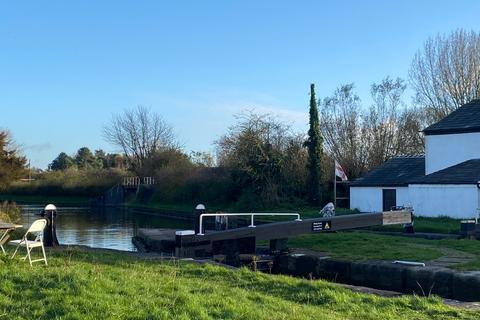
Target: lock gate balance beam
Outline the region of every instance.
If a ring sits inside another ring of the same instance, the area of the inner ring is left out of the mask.
[[[175,241],[175,255],[178,257],[207,257],[216,254],[224,254],[228,256],[234,254],[255,253],[255,245],[257,240],[270,240],[272,244],[278,244],[277,239],[281,243],[286,243],[285,239],[304,234],[338,231],[375,226],[398,224],[407,224],[412,222],[412,214],[410,211],[402,210],[400,211],[389,211],[377,213],[369,213],[307,219],[299,221],[291,221],[270,223],[259,225],[255,227],[245,227],[220,231],[212,231],[201,235],[197,234],[185,235],[177,235]]]

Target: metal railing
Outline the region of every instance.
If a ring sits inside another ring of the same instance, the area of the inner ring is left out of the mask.
[[[204,232],[203,225],[203,217],[207,217],[228,216],[250,216],[251,224],[247,227],[256,227],[254,223],[254,220],[255,216],[294,216],[297,218],[293,221],[302,221],[300,217],[300,214],[296,213],[205,213],[200,215],[199,222],[199,233],[196,235],[204,235],[203,230]]]
[[[153,185],[155,184],[155,180],[154,177],[124,177],[122,183],[123,186],[133,186],[133,187],[141,185]]]

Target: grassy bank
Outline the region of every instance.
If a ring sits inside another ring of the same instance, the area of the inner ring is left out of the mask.
[[[150,209],[157,209],[163,211],[167,211],[169,210],[174,211],[178,211],[188,213],[193,213],[195,206],[195,205],[186,204],[180,203],[175,204],[151,202],[145,203],[139,201],[131,200],[133,201],[128,201],[125,205],[126,207],[143,209],[141,208]],[[213,209],[209,207],[210,210],[215,210]]]
[[[26,195],[10,194],[0,194],[0,201],[14,201],[20,204],[42,204],[53,203],[59,205],[82,205],[88,203],[89,197],[83,196],[74,196],[54,195],[50,196],[38,195],[32,195],[24,194]]]
[[[460,223],[461,219],[455,219],[447,217],[414,217],[414,228],[416,232],[436,233],[457,234],[460,232]],[[388,226],[383,226],[373,227],[369,230],[378,231],[386,231],[401,232],[403,228],[402,225],[392,225]]]
[[[116,184],[120,182],[125,173],[124,171],[117,169],[97,169],[81,170],[73,167],[69,169],[61,171],[48,171],[32,175],[33,181],[28,182],[18,181],[11,183],[3,192],[13,195],[39,195],[47,197],[56,196],[73,196],[94,197],[103,193]]]
[[[322,281],[307,281],[284,276],[274,276],[243,270],[228,270],[220,267],[174,262],[164,262],[135,259],[131,254],[82,252],[79,248],[48,253],[50,265],[46,267],[38,265],[31,268],[24,262],[8,260],[4,258],[0,260],[0,318],[9,319],[319,319],[477,319],[478,313],[445,306],[439,299],[408,296],[389,298],[353,292],[333,284]]]
[[[319,217],[319,208],[309,206],[302,204],[303,205],[290,204],[286,203],[275,207],[265,209],[253,210],[247,210],[244,208],[240,208],[235,205],[207,203],[202,203],[206,205],[208,212],[282,212],[289,212],[300,213],[303,218],[310,218]],[[189,212],[193,212],[195,207],[199,203],[168,203],[152,201],[145,202],[134,200],[132,200],[126,203],[126,206],[140,208],[167,210]],[[337,208],[337,215],[356,213],[358,211],[343,208]]]
[[[314,251],[325,252],[334,257],[349,260],[407,260],[429,262],[447,254],[453,250],[458,251],[465,256],[469,258],[468,261],[452,266],[452,268],[463,270],[480,270],[480,244],[478,241],[449,239],[439,240],[429,240],[418,238],[409,238],[405,237],[381,235],[367,232],[339,232],[337,233],[326,233],[300,236],[290,239],[288,243],[289,247],[309,249]]]

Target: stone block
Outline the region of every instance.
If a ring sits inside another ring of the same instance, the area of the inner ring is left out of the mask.
[[[363,262],[351,262],[351,284],[380,289],[400,292],[404,292],[405,267],[390,262],[376,261],[367,261]]]
[[[452,285],[452,298],[457,300],[466,301],[480,301],[480,271],[473,271],[471,272],[461,272],[453,274]]]
[[[425,295],[434,294],[446,298],[452,298],[452,282],[454,274],[454,271],[445,268],[435,267],[406,267],[405,293],[415,293],[422,296]]]
[[[351,274],[351,262],[333,259],[323,259],[319,258],[317,263],[315,275],[318,277],[329,280],[334,282],[349,283]]]
[[[318,258],[314,256],[307,255],[304,255],[296,257],[296,270],[297,274],[303,277],[308,277],[310,273],[312,276],[316,276],[316,266],[318,262]]]

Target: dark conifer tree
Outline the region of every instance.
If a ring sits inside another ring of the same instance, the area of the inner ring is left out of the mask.
[[[308,138],[305,144],[308,150],[308,161],[307,166],[308,172],[307,185],[308,199],[311,204],[316,205],[320,205],[321,199],[321,189],[323,174],[322,169],[323,147],[322,149],[323,140],[320,132],[318,112],[314,84],[311,84],[310,102],[309,119],[310,125],[308,133]]]

